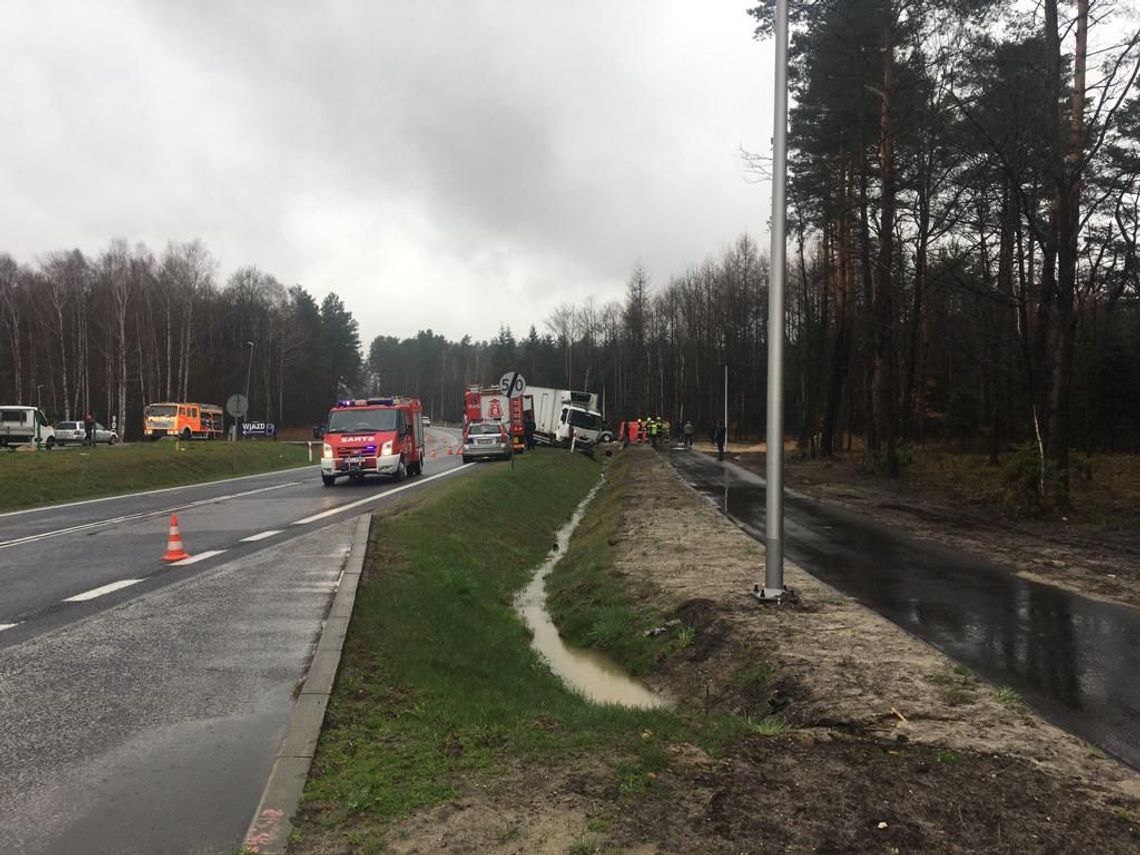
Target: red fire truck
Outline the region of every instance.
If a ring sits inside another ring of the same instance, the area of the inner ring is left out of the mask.
[[[512,439],[512,448],[515,453],[522,453],[525,448],[525,434],[523,418],[523,402],[521,397],[510,398],[502,393],[499,387],[468,386],[465,393],[465,404],[464,415],[466,424],[476,420],[485,420],[498,421],[505,424]]]
[[[321,454],[321,477],[325,486],[332,486],[339,477],[361,479],[367,474],[387,476],[399,481],[410,475],[422,474],[425,452],[421,401],[415,398],[398,397],[341,400],[330,410]]]

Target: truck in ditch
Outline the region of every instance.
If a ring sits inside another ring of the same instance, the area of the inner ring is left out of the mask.
[[[524,418],[532,418],[535,425],[534,433],[536,442],[554,446],[569,446],[572,440],[593,444],[607,439],[602,416],[598,409],[598,394],[589,392],[528,386],[522,397]]]

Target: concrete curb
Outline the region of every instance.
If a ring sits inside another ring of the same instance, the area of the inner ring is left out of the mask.
[[[368,541],[371,513],[358,516],[351,549],[343,570],[336,595],[325,623],[287,729],[256,812],[244,839],[245,850],[263,855],[284,855],[292,829],[292,819],[297,809],[317,745],[325,713],[338,669],[344,642],[358,587]]]

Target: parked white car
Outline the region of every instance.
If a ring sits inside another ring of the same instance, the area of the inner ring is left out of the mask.
[[[84,421],[63,421],[55,424],[55,443],[61,446],[69,444],[82,444],[86,436],[85,425]],[[113,445],[119,441],[117,432],[105,427],[100,423],[95,422],[95,442]]]

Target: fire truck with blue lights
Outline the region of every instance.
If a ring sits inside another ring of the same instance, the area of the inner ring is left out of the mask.
[[[321,477],[325,486],[332,486],[338,477],[346,477],[358,480],[369,474],[384,476],[399,481],[410,475],[420,475],[423,471],[425,448],[421,401],[415,398],[395,396],[340,401],[330,410],[321,454]]]

